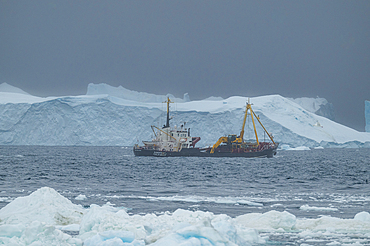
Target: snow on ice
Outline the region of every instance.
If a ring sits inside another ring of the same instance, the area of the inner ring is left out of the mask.
[[[280,235],[296,233],[297,237],[303,238],[324,236],[334,241],[330,243],[335,243],[336,237],[348,233],[365,236],[370,234],[370,214],[366,212],[360,212],[352,219],[343,219],[327,216],[323,216],[317,219],[297,219],[295,215],[285,211],[281,212],[272,210],[265,213],[251,213],[232,218],[224,214],[216,215],[210,212],[194,211],[179,209],[172,213],[167,212],[161,215],[150,214],[140,215],[129,215],[123,208],[116,208],[109,205],[92,205],[88,208],[76,205],[51,188],[43,187],[25,197],[19,197],[0,210],[0,244],[9,245],[84,245],[88,246],[129,245],[139,246],[148,245],[158,246],[167,245],[251,245],[267,243],[267,238],[263,234],[267,233]],[[75,236],[68,235],[68,231],[76,231]]]
[[[302,98],[290,99],[295,102],[303,108],[308,111],[327,118],[331,120],[335,120],[334,108],[332,104],[328,102],[325,98],[318,98],[320,97],[314,98],[310,98],[304,97]]]
[[[183,99],[176,98],[171,95],[162,96],[146,93],[131,91],[121,87],[114,87],[104,84],[89,84],[87,95],[43,98],[33,96],[7,84],[1,84],[0,92],[0,144],[7,145],[73,145],[108,146],[131,146],[144,140],[150,140],[152,134],[150,125],[160,126],[164,124],[164,116],[165,106],[162,102],[168,96],[177,103],[171,105],[171,115],[175,117],[171,122],[172,126],[180,125],[187,121],[186,126],[191,128],[192,136],[201,136],[201,141],[196,145],[201,146],[213,145],[219,137],[228,134],[236,134],[240,133],[247,98],[234,96],[226,99],[218,98],[210,98],[198,101],[190,101],[189,95],[185,94]],[[287,144],[291,148],[303,146],[311,148],[324,147],[370,147],[370,133],[356,131],[317,114],[326,115],[332,115],[332,108],[326,100],[321,98],[288,99],[278,95],[270,95],[251,98],[254,110],[260,117],[266,128],[280,144]],[[245,138],[254,136],[246,131]],[[247,123],[247,128],[252,128],[251,123]],[[263,134],[262,128],[257,131]]]

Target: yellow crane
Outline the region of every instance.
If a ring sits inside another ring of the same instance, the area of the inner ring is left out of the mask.
[[[244,143],[243,136],[244,138],[244,131],[246,120],[248,115],[248,111],[250,111],[250,115],[252,120],[254,131],[256,139],[256,143],[257,147],[259,145],[259,141],[253,115],[255,116],[255,117],[258,121],[273,143],[275,144],[273,138],[267,131],[261,122],[258,116],[256,116],[256,115],[252,109],[250,102],[249,98],[247,103],[245,112],[241,131],[239,136],[237,137],[236,135],[232,134],[233,135],[228,135],[228,137],[220,137],[216,143],[213,146],[210,151],[210,153],[214,153],[216,148],[221,144],[223,143],[234,144],[240,144],[240,145]]]

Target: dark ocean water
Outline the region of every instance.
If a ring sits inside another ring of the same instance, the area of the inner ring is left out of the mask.
[[[213,158],[185,157],[181,158],[135,157],[131,148],[119,147],[51,147],[29,146],[0,146],[0,209],[17,197],[26,196],[38,189],[45,186],[53,188],[74,203],[87,207],[93,204],[103,205],[108,202],[118,207],[126,207],[130,213],[139,214],[153,212],[159,214],[166,211],[172,212],[179,208],[207,211],[226,214],[232,217],[253,212],[266,212],[272,210],[287,211],[299,217],[316,218],[320,215],[328,215],[340,218],[353,218],[358,212],[370,210],[370,149],[324,149],[301,151],[279,151],[275,157],[269,159]],[[87,197],[83,200],[75,199],[79,194]]]

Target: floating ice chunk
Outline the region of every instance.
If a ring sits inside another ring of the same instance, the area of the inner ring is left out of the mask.
[[[287,144],[282,144],[278,147],[282,150],[288,150],[292,148]]]
[[[301,146],[293,148],[286,144],[282,144],[280,147],[281,150],[310,150],[310,148],[305,146]]]
[[[320,146],[316,147],[313,148],[315,149],[324,149],[324,147]]]
[[[224,214],[215,216],[211,223],[212,225],[217,231],[231,242],[233,242],[239,245],[258,244],[262,244],[266,241],[260,237],[258,233],[255,229],[246,228],[242,226],[235,222],[235,220]]]
[[[33,245],[37,246],[50,245],[64,245],[68,246],[73,245],[78,246],[82,246],[82,241],[77,238],[73,238],[69,235],[64,233],[53,226],[38,221],[34,221],[26,226],[22,224],[12,225],[4,225],[0,226],[1,235],[0,238],[0,245]]]
[[[304,150],[310,150],[310,148],[305,146],[299,146],[299,147],[287,149],[289,150],[293,150],[297,151]]]
[[[294,226],[296,222],[296,217],[292,214],[285,211],[284,212],[280,212],[273,210],[262,214],[260,213],[252,213],[239,216],[235,218],[236,222],[240,223],[242,225],[247,227],[265,231],[277,230],[281,228],[281,229],[286,230],[291,230]]]
[[[127,214],[125,210],[118,210],[115,208],[106,205],[101,207],[97,205],[92,205],[88,212],[86,213],[81,222],[80,227],[80,232],[79,232],[81,240],[85,240],[99,233],[112,230],[117,231],[126,231],[130,232],[134,234],[136,239],[140,240],[145,239],[146,235],[146,231],[144,227],[141,216],[136,216],[131,217]],[[134,218],[139,218],[141,219],[135,222]]]
[[[263,205],[262,203],[258,203],[245,200],[238,200],[237,203],[243,205],[253,206],[262,207]]]
[[[227,243],[227,240],[222,237],[215,229],[211,227],[210,222],[209,220],[202,220],[198,225],[192,226],[187,227],[176,231],[177,234],[186,240],[191,239],[194,241],[199,241],[199,243],[208,245],[225,244]]]
[[[84,241],[84,245],[87,246],[140,246],[144,246],[145,242],[143,240],[137,241],[139,240],[135,240],[135,237],[133,233],[128,231],[116,231],[111,230],[107,231],[101,232],[90,238]]]
[[[329,207],[318,207],[306,205],[302,205],[300,208],[300,210],[309,211],[338,211],[338,209],[337,208]]]
[[[246,245],[260,243],[264,243],[265,241],[259,237],[257,231],[238,226],[236,226],[234,220],[225,215],[216,216],[211,213],[200,213],[182,210],[178,210],[176,217],[181,218],[178,216],[186,214],[191,216],[189,217],[194,219],[192,224],[179,229],[175,229],[170,233],[152,244],[153,246],[164,245],[227,245],[231,246],[242,245]],[[182,218],[188,220],[188,218],[184,217]]]
[[[0,202],[11,202],[13,199],[10,197],[0,197]]]
[[[284,205],[279,203],[275,204],[270,205],[270,207],[284,207]]]
[[[86,195],[83,195],[82,194],[78,195],[76,198],[75,196],[75,200],[86,200],[87,199]]]
[[[79,223],[84,213],[82,206],[76,205],[66,198],[62,196],[52,188],[45,187],[39,189],[25,197],[19,197],[4,207],[0,211],[0,221],[7,224],[28,223],[34,221],[40,221],[52,225],[66,225]]]
[[[308,219],[298,220],[295,227],[297,230],[320,231],[324,231],[333,233],[337,231],[342,232],[370,231],[370,222],[363,221],[354,219],[342,219],[334,217],[327,216],[323,216],[317,219]],[[360,214],[359,217],[363,217]]]
[[[288,234],[295,233],[300,237],[305,239],[306,243],[322,242],[321,237],[334,235],[340,233],[355,233],[369,238],[370,232],[370,215],[367,211],[356,214],[353,219],[343,219],[326,216],[315,219],[298,219],[293,215],[287,212],[270,211],[265,213],[251,213],[232,218],[224,214],[216,215],[210,212],[184,210],[180,208],[173,213],[167,212],[160,215],[150,214],[129,216],[124,209],[116,208],[108,204],[102,206],[92,205],[86,210],[69,202],[55,191],[49,188],[42,188],[27,197],[19,198],[0,211],[0,245],[61,245],[92,246],[96,245],[103,246],[117,245],[128,246],[161,245],[226,245],[230,246],[266,244],[265,239],[260,236],[258,232],[272,232],[272,234],[288,232]],[[67,213],[71,210],[73,212],[76,207],[82,212],[81,217],[77,216],[76,223],[68,223],[75,218]],[[72,237],[62,231],[76,231],[79,230],[79,236]],[[312,210],[334,209],[312,207],[305,205],[300,208]],[[60,215],[68,218],[63,220],[67,225],[56,224],[60,222]],[[36,219],[45,217],[43,223]],[[334,238],[330,245],[336,245]],[[55,204],[59,202],[67,208]],[[21,205],[27,205],[23,211]],[[20,208],[20,215],[15,215]],[[55,214],[56,207],[59,211]]]
[[[367,212],[361,212],[357,214],[356,214],[354,218],[354,220],[364,221],[365,222],[369,222],[370,224],[370,214]]]
[[[264,241],[258,234],[256,230],[248,228],[239,224],[233,219],[226,215],[215,215],[210,212],[194,211],[196,212],[180,209],[176,210],[173,214],[168,213],[158,216],[151,214],[147,214],[143,216],[137,215],[129,216],[126,212],[122,210],[115,212],[106,207],[100,207],[95,205],[91,207],[82,220],[81,225],[79,238],[85,241],[85,245],[96,245],[91,242],[102,242],[106,244],[112,242],[119,243],[117,235],[110,237],[104,236],[107,231],[120,231],[134,235],[132,242],[121,240],[122,242],[141,245],[140,244],[144,239],[146,244],[155,245],[245,245],[251,243],[263,243]]]
[[[337,241],[334,241],[332,242],[325,244],[329,246],[342,245],[341,243]]]
[[[236,204],[261,207],[264,204],[245,200],[245,198],[243,197],[214,197],[192,196],[179,196],[175,195],[177,196],[165,197],[160,197],[142,196],[138,196],[138,198],[145,199],[152,201],[177,201],[193,203],[208,202],[213,202],[219,204]],[[116,196],[108,196],[111,198],[119,198]]]
[[[207,239],[191,237],[186,239],[180,235],[175,233],[172,233],[160,239],[154,243],[149,245],[156,246],[175,245],[191,246],[194,245],[213,245],[208,241],[206,241]]]

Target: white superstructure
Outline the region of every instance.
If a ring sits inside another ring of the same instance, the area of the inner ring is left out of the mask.
[[[168,104],[167,105],[167,119],[166,124],[161,129],[155,126],[151,126],[155,136],[151,141],[143,141],[146,149],[152,149],[162,151],[173,151],[177,152],[182,150],[181,149],[194,147],[196,142],[200,141],[200,137],[190,137],[190,128],[185,128],[186,122],[179,127],[171,128],[169,123],[170,119],[169,114],[169,104],[173,102],[169,98],[164,102]]]

